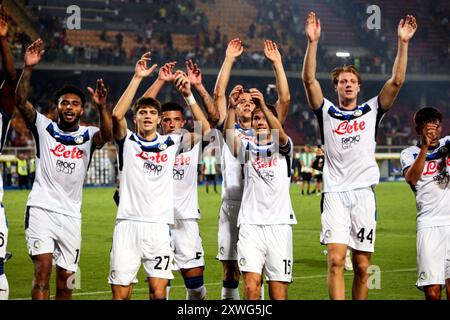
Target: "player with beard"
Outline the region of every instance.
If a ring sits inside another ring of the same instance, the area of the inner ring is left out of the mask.
[[[280,122],[277,118],[277,113],[275,107],[266,105],[262,93],[256,89],[250,89],[249,93],[256,106],[252,113],[251,124],[255,133],[254,140],[241,139],[235,131],[235,115],[239,97],[242,93],[244,87],[237,85],[230,94],[228,116],[226,122],[226,141],[233,155],[243,159],[244,190],[238,218],[239,238],[237,245],[239,268],[243,274],[245,300],[251,300],[260,299],[260,288],[263,272],[268,283],[270,298],[274,300],[288,300],[288,285],[292,280],[293,256],[292,231],[292,225],[297,223],[290,199],[290,187],[293,147],[292,142],[284,131]]]
[[[218,252],[217,259],[222,262],[223,272],[221,298],[235,300],[240,299],[238,288],[240,275],[237,261],[238,219],[244,184],[242,174],[241,162],[233,156],[227,146],[223,146],[221,158],[221,169],[223,177],[222,190],[222,202],[219,215],[218,240]],[[226,55],[216,82],[214,93],[214,101],[219,113],[219,127],[223,125],[227,115],[227,104],[226,91],[234,62],[243,52],[243,47],[240,39],[233,39],[229,43],[226,51]],[[279,121],[283,124],[287,116],[290,103],[290,93],[287,79],[282,62],[281,55],[276,44],[267,39],[264,43],[264,52],[267,59],[272,63],[275,74],[278,99],[275,106],[278,114]],[[251,116],[255,105],[249,91],[242,89],[237,100],[236,110],[237,120],[235,127],[236,133],[243,139],[252,140]],[[261,297],[264,297],[264,289],[261,285]]]
[[[85,96],[81,90],[73,86],[65,86],[55,94],[55,102],[57,106],[58,120],[54,122],[41,114],[27,101],[32,70],[40,61],[44,53],[42,40],[38,39],[26,50],[22,74],[17,87],[17,107],[32,133],[36,144],[36,178],[28,198],[25,220],[26,238],[29,254],[34,264],[34,277],[32,289],[32,299],[50,299],[49,281],[52,269],[52,259],[56,265],[56,299],[72,299],[71,279],[77,270],[80,257],[81,239],[81,216],[82,188],[92,155],[96,148],[100,148],[112,138],[111,116],[106,109],[107,92],[102,79],[97,80],[97,89],[88,88],[94,103],[100,114],[100,128],[80,126],[80,117],[84,114]]]
[[[357,69],[351,65],[333,69],[332,78],[334,89],[338,96],[338,104],[336,105],[324,98],[320,85],[316,78],[316,54],[321,31],[320,22],[312,11],[306,21],[306,35],[308,39],[308,45],[303,66],[302,77],[309,104],[315,113],[319,122],[325,155],[323,174],[324,187],[322,201],[322,219],[321,243],[327,245],[328,256],[328,291],[331,299],[345,299],[344,267],[347,247],[352,248],[354,275],[352,294],[353,299],[367,299],[368,293],[367,283],[372,254],[374,250],[376,234],[376,205],[374,187],[379,181],[380,173],[375,159],[376,137],[378,126],[383,116],[391,107],[405,79],[407,64],[408,45],[417,28],[415,18],[409,15],[400,21],[397,31],[398,37],[398,49],[391,76],[377,96],[359,105],[356,103],[360,89],[360,75]]]
[[[198,220],[200,216],[197,187],[198,173],[197,168],[202,147],[202,142],[198,141],[190,150],[186,150],[176,156],[173,172],[174,188],[174,223],[171,227],[171,235],[174,252],[174,262],[175,270],[179,270],[184,280],[187,292],[186,300],[206,300],[206,290],[203,277],[204,267],[204,253],[198,225]],[[174,102],[167,102],[162,105],[161,109],[162,113],[161,122],[162,131],[164,135],[182,133],[186,123],[183,107]],[[215,124],[218,120],[215,116],[215,110],[212,99],[202,84],[202,74],[198,66],[190,60],[186,62],[187,76],[192,85],[200,95],[204,104],[210,115],[209,119]],[[165,64],[159,71],[158,78],[143,96],[156,98],[159,92],[166,83],[171,83],[175,81],[176,75],[173,71],[176,62],[171,62]],[[167,290],[167,299],[170,291],[170,281]],[[202,124],[206,121],[203,115]]]
[[[0,87],[0,153],[2,151],[6,138],[10,123],[15,107],[15,91],[17,79],[13,58],[7,39],[9,26],[7,13],[4,5],[0,5],[0,50],[2,58],[2,65],[5,72],[5,79]],[[7,300],[9,295],[9,286],[7,278],[4,272],[4,263],[10,254],[6,252],[8,240],[8,225],[5,210],[3,206],[3,183],[1,175],[0,177],[0,300]]]

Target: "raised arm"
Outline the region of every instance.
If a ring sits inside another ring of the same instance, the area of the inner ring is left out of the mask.
[[[436,131],[437,129],[437,125],[432,123],[428,123],[423,129],[421,136],[421,141],[422,145],[419,153],[415,161],[410,167],[405,170],[404,174],[406,182],[412,186],[415,186],[421,177],[424,169],[428,149],[438,138]]]
[[[227,116],[227,110],[226,91],[230,77],[233,64],[236,58],[240,56],[244,49],[240,39],[236,38],[229,42],[226,52],[226,56],[221,68],[215,85],[214,92],[214,102],[215,106],[219,112],[219,124],[222,124]]]
[[[310,12],[305,26],[305,31],[308,39],[308,43],[303,65],[302,74],[302,78],[306,93],[309,105],[314,111],[321,107],[323,100],[323,95],[322,90],[316,76],[317,50],[321,31],[320,19],[316,19],[315,12]]]
[[[148,68],[147,64],[151,59],[151,53],[147,51],[136,64],[135,69],[134,75],[127,88],[117,103],[113,110],[112,116],[112,120],[113,133],[114,139],[119,140],[123,140],[126,136],[127,128],[127,124],[125,116],[127,112],[130,108],[138,88],[143,78],[148,77],[156,69],[157,65],[155,64]]]
[[[171,62],[164,64],[164,66],[160,68],[158,75],[158,77],[155,81],[147,90],[144,94],[143,97],[149,97],[156,98],[160,91],[164,86],[165,84],[169,82],[173,82],[175,77],[173,70],[176,64],[175,60],[174,62]]]
[[[111,114],[107,110],[107,104],[106,104],[108,92],[104,84],[103,79],[98,79],[95,91],[92,87],[88,87],[88,90],[92,97],[92,101],[97,108],[100,114],[99,119],[99,125],[100,131],[95,134],[93,138],[95,143],[97,147],[101,147],[106,143],[112,140],[112,121]]]
[[[218,125],[220,118],[220,114],[218,109],[214,106],[214,102],[212,98],[204,86],[202,82],[202,74],[200,69],[197,64],[193,64],[192,60],[188,60],[186,63],[187,72],[187,76],[192,85],[198,93],[202,100],[207,112],[209,125],[212,127],[216,127]]]
[[[285,121],[290,107],[291,99],[287,77],[283,66],[282,61],[281,55],[275,42],[273,42],[270,40],[265,40],[264,45],[264,53],[267,59],[272,62],[276,78],[276,86],[278,95],[278,99],[275,106],[276,106],[279,121],[283,124]]]
[[[201,126],[201,135],[197,134],[194,132],[189,132],[184,136],[183,140],[187,148],[189,148],[198,142],[202,140],[202,137],[210,131],[210,126],[208,121],[200,107],[193,96],[191,88],[191,84],[186,74],[178,70],[175,75],[175,79],[174,84],[178,92],[180,92],[185,100],[191,111],[195,121],[199,121]]]
[[[7,40],[8,30],[9,29],[8,16],[6,9],[4,5],[0,5],[0,50],[2,58],[2,63],[3,69],[5,73],[5,80],[1,87],[2,93],[0,96],[0,104],[2,109],[10,116],[13,114],[16,102],[15,99],[15,95],[17,76],[11,51]]]
[[[43,50],[44,42],[39,38],[28,47],[25,53],[24,60],[24,64],[21,76],[17,85],[16,94],[16,105],[24,119],[28,123],[34,123],[36,116],[36,111],[32,104],[28,102],[28,98],[30,85],[30,80],[32,72],[33,67],[38,64],[42,57],[45,51]]]
[[[384,85],[379,95],[379,100],[381,108],[386,112],[390,109],[404,82],[407,68],[408,50],[409,41],[413,36],[417,29],[417,26],[415,17],[411,15],[407,15],[406,20],[401,19],[398,26],[398,48],[397,53],[393,67],[391,78]]]
[[[236,85],[233,89],[230,94],[229,99],[229,103],[227,116],[225,120],[224,133],[224,138],[232,154],[236,157],[238,154],[238,152],[241,148],[242,143],[239,137],[237,136],[235,128],[236,114],[236,108],[238,101],[239,96],[243,91],[243,87],[240,85]]]
[[[270,111],[265,102],[263,94],[256,88],[249,89],[252,99],[254,100],[256,105],[260,107],[263,112],[271,131],[276,129],[279,133],[279,145],[283,146],[287,143],[289,138],[285,132],[278,118]]]

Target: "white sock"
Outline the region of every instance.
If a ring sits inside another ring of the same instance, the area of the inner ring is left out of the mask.
[[[239,289],[237,288],[228,288],[222,287],[221,298],[223,300],[240,300]]]
[[[260,290],[260,296],[259,298],[260,300],[264,300],[265,295],[264,288],[264,283],[265,282],[261,281]]]
[[[9,294],[9,285],[7,279],[6,274],[4,274],[0,276],[0,300],[8,300]]]
[[[186,289],[186,300],[206,300],[206,288],[203,286],[193,289]]]

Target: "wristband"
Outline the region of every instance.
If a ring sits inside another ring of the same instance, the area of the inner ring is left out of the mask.
[[[197,103],[196,102],[196,101],[193,95],[191,94],[190,96],[186,97],[184,97],[185,100],[188,105],[190,106]]]

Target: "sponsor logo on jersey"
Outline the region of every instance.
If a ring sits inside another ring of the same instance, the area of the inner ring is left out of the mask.
[[[153,162],[147,161],[143,163],[143,172],[149,174],[158,175],[161,173],[162,169],[162,165],[154,164]]]
[[[449,173],[445,171],[444,171],[440,173],[440,174],[433,177],[434,182],[439,185],[440,184],[448,184],[448,183],[450,179]]]
[[[191,156],[186,156],[182,154],[181,154],[177,156],[174,163],[175,166],[185,166],[190,165],[191,161]]]
[[[70,162],[61,160],[57,160],[56,165],[56,170],[57,172],[61,172],[67,174],[71,174],[75,171],[76,165],[75,163]]]
[[[353,112],[353,116],[358,117],[360,117],[363,113],[363,111],[359,109],[358,109]]]
[[[366,125],[365,121],[357,122],[359,121],[355,120],[353,122],[347,120],[340,122],[340,123],[337,128],[332,131],[338,135],[342,135],[355,133],[359,131],[363,131],[366,129]]]
[[[183,180],[184,178],[184,170],[182,169],[173,168],[173,179],[176,180]]]
[[[35,249],[39,249],[41,245],[40,240],[35,240],[33,244],[33,246]]]
[[[360,135],[355,135],[357,136],[351,136],[343,138],[341,138],[341,141],[343,149],[347,149],[352,147],[354,145],[359,143],[360,141]]]
[[[253,165],[256,170],[277,166],[277,159],[275,158],[268,161],[265,161],[259,157],[257,157],[256,160],[253,161]]]
[[[419,279],[423,281],[425,281],[427,277],[425,272],[420,272]]]
[[[236,131],[238,138],[242,140],[255,141],[255,138],[254,133],[252,129],[247,130],[241,129],[237,129]]]
[[[50,149],[50,152],[57,157],[61,157],[67,159],[82,159],[83,155],[84,155],[84,151],[79,149],[76,147],[69,148],[63,144],[58,144],[54,149]]]

